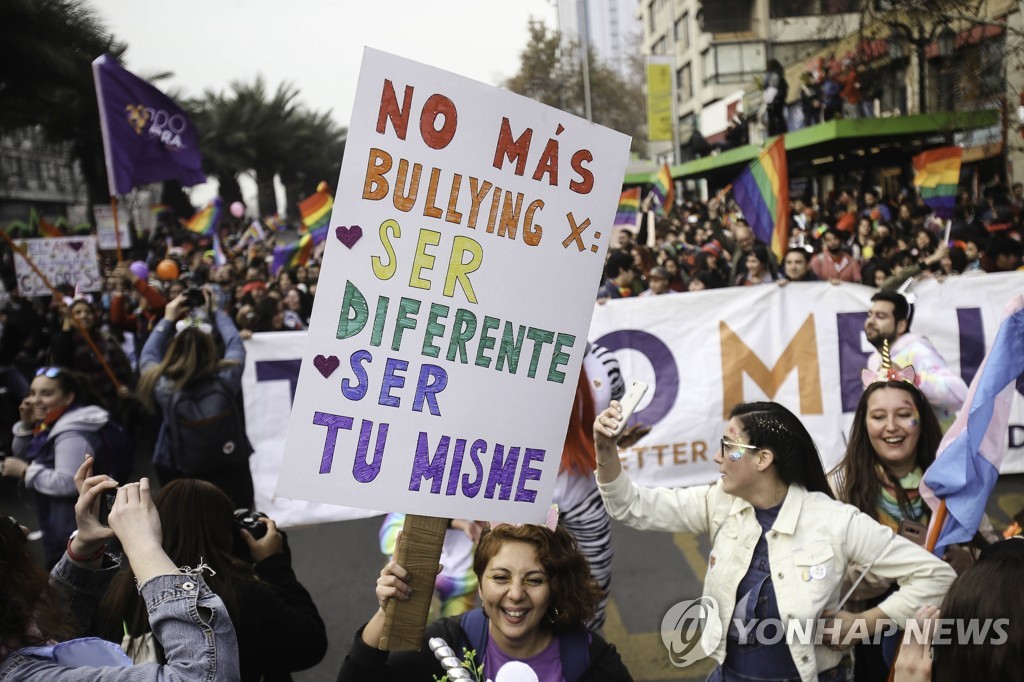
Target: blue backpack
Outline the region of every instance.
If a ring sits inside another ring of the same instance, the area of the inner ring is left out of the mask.
[[[558,634],[562,672],[565,682],[578,682],[590,667],[590,645],[588,633],[585,627],[580,625]],[[477,653],[480,662],[486,649],[488,636],[487,619],[480,607],[462,614],[460,624],[470,642],[471,646]]]

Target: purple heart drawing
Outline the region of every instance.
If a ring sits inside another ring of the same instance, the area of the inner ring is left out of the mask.
[[[363,236],[363,232],[360,226],[354,225],[350,227],[342,226],[338,226],[335,231],[337,239],[343,244],[351,250],[357,241]]]
[[[82,249],[85,243],[78,241],[71,241],[73,242],[68,242],[68,246],[75,251],[78,251]]]
[[[324,378],[329,378],[334,371],[339,367],[340,361],[336,356],[330,355],[332,356],[316,355],[313,361],[314,365]]]

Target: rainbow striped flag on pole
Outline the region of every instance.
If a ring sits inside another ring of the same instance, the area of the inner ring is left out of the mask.
[[[223,203],[220,197],[214,197],[206,206],[186,221],[184,221],[184,226],[190,231],[194,233],[207,236],[211,235],[219,221]]]
[[[302,221],[300,233],[304,234],[326,226],[329,222],[333,205],[333,198],[327,190],[326,183],[320,183],[316,192],[299,203],[298,207]]]
[[[297,241],[292,244],[274,248],[271,269],[275,276],[282,268],[291,269],[307,264],[315,246],[326,240],[329,229],[329,224],[318,229],[307,233]]]
[[[666,215],[674,205],[675,198],[674,181],[668,164],[664,163],[655,178],[652,188],[659,204],[655,211],[660,215]]]
[[[963,147],[953,146],[929,150],[912,158],[915,171],[914,184],[923,200],[939,218],[951,219],[953,215],[963,153]]]
[[[636,227],[640,201],[640,187],[634,187],[634,188],[626,190],[621,193],[614,222],[615,225],[625,225]]]
[[[745,218],[759,240],[769,245],[780,263],[788,247],[790,211],[788,171],[784,140],[784,136],[780,135],[743,171],[733,184],[733,195]]]

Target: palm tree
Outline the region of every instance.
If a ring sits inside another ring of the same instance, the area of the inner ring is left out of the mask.
[[[47,138],[54,142],[71,142],[73,155],[80,163],[91,201],[104,202],[109,199],[103,161],[101,132],[90,63],[104,52],[118,57],[126,50],[101,23],[90,8],[78,0],[5,0],[0,7],[0,100],[0,133],[28,126],[39,126]]]

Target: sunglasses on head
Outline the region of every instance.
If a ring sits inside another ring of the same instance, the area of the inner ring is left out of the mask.
[[[43,376],[50,378],[56,378],[61,372],[61,368],[57,367],[40,367],[35,374],[36,377]]]

